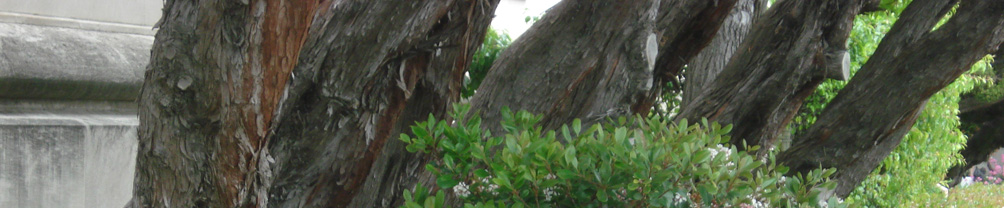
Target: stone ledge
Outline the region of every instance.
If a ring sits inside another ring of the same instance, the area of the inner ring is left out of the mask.
[[[90,31],[75,29],[8,23],[0,23],[0,99],[50,99],[73,100],[136,100],[140,89],[146,64],[149,60],[150,50],[154,37],[142,35]]]

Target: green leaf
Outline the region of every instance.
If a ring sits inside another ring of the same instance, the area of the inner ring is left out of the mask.
[[[451,177],[443,175],[439,175],[437,178],[437,186],[444,189],[451,188],[460,183],[456,180]]]
[[[475,176],[479,177],[480,178],[487,178],[489,175],[488,171],[484,169],[479,169],[474,171]]]
[[[578,161],[576,157],[576,150],[574,146],[569,146],[564,153],[564,157],[566,162],[571,165],[575,168],[577,169],[578,167]]]
[[[607,202],[609,198],[608,197],[606,191],[602,190],[599,190],[597,193],[597,197],[600,202]]]
[[[403,195],[403,196],[406,202],[407,201],[413,201],[412,195],[410,190],[405,190],[404,194]]]
[[[435,199],[435,207],[444,207],[445,200],[445,196],[444,192],[440,190],[439,192],[438,190]]]
[[[444,162],[447,168],[449,169],[453,169],[455,164],[454,162],[454,158],[449,154],[445,154],[443,157]]]
[[[564,169],[560,169],[557,171],[557,176],[562,179],[567,180],[574,178],[576,175],[576,173],[570,170]]]
[[[710,150],[706,149],[702,149],[698,151],[697,151],[692,158],[692,159],[691,163],[698,164],[704,163],[711,159],[711,154]]]
[[[577,134],[581,133],[581,120],[579,119],[574,119],[572,122],[572,128],[576,134]]]
[[[436,205],[435,198],[430,198],[426,198],[426,199],[424,203],[424,207],[427,208],[439,208],[434,205]]]

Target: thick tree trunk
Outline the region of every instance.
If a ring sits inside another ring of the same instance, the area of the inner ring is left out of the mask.
[[[581,117],[587,124],[612,116],[628,116],[633,103],[644,98],[653,87],[652,71],[658,49],[657,36],[653,28],[659,1],[647,0],[616,2],[593,0],[566,0],[557,4],[524,34],[499,56],[471,101],[473,109],[482,116],[484,127],[497,134],[502,132],[500,109],[506,107],[516,110],[524,110],[545,116],[542,122],[545,129],[552,129]]]
[[[141,97],[140,145],[134,194],[130,207],[294,207],[391,206],[403,189],[411,187],[416,180],[413,175],[421,166],[422,158],[404,152],[396,137],[403,127],[431,113],[441,115],[458,98],[463,72],[473,52],[480,44],[497,1],[417,1],[399,2],[369,1],[205,1],[197,2],[167,0]]]
[[[648,112],[659,93],[659,87],[674,77],[688,60],[699,52],[712,39],[736,1],[662,0],[657,2],[603,3],[595,1],[564,1],[558,4],[501,55],[472,100],[475,110],[479,110],[489,130],[496,132],[501,130],[497,125],[499,110],[505,106],[518,110],[524,110],[545,115],[544,128],[554,128],[580,117],[587,124],[600,121],[606,118]],[[612,3],[618,6],[600,6]],[[650,5],[643,8],[639,5]]]
[[[917,1],[908,6],[874,54],[850,83],[829,103],[813,126],[803,135],[799,135],[790,149],[778,156],[779,160],[801,173],[817,167],[836,168],[835,180],[839,183],[835,193],[842,197],[847,196],[900,142],[903,136],[911,127],[927,99],[969,69],[972,64],[993,50],[1004,41],[1004,12],[1004,1],[992,1],[972,0],[962,2],[952,18],[935,31],[930,31],[931,26],[951,7],[950,0],[936,1]]]
[[[686,80],[683,84],[684,88],[681,103],[685,104],[691,101],[704,90],[706,89],[716,76],[723,69],[744,39],[745,38],[755,19],[757,19],[762,11],[766,10],[766,0],[739,0],[719,29],[716,35],[707,46],[690,61],[686,69],[683,73]]]
[[[831,77],[841,78],[847,75],[837,76],[843,67],[847,41],[855,15],[861,10],[863,1],[843,0],[789,0],[779,2],[768,10],[753,26],[745,42],[708,89],[683,108],[677,118],[695,120],[705,117],[711,120],[734,125],[731,142],[741,148],[743,144],[760,145],[765,150],[772,148],[779,133],[783,131],[800,106],[804,98],[809,95],[824,78]]]

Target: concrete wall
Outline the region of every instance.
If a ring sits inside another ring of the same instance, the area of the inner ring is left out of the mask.
[[[136,99],[141,85],[153,38],[150,26],[159,19],[161,0],[0,0],[0,207],[77,207],[82,208],[121,207],[130,200],[133,186],[137,141]]]

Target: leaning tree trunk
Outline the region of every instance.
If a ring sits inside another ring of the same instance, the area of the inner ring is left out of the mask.
[[[542,125],[547,129],[553,129],[576,118],[583,118],[587,123],[611,116],[629,116],[631,104],[644,97],[653,86],[652,70],[658,50],[657,37],[654,31],[654,23],[659,0],[645,0],[618,2],[595,0],[566,0],[557,4],[524,34],[502,53],[486,76],[477,93],[471,99],[472,107],[484,120],[485,127],[492,132],[500,133],[501,108],[506,107],[516,110],[524,110],[545,116]]]
[[[474,109],[481,113],[487,128],[494,132],[502,131],[497,123],[501,118],[499,112],[502,107],[528,111],[544,115],[543,125],[551,130],[578,117],[588,124],[608,118],[648,112],[661,86],[710,41],[734,4],[735,0],[716,1],[694,0],[677,0],[613,2],[590,0],[568,0],[555,6],[525,34],[500,55],[471,102]],[[681,62],[659,60],[685,60]]]
[[[739,0],[719,29],[716,36],[712,39],[710,43],[690,61],[683,73],[686,80],[683,84],[682,104],[685,104],[692,100],[700,93],[707,88],[709,83],[713,81],[718,73],[723,69],[744,39],[753,23],[766,8],[767,0]],[[680,106],[684,108],[687,106]]]
[[[167,0],[141,96],[139,148],[134,194],[130,207],[355,207],[391,206],[401,190],[414,184],[412,173],[421,167],[422,160],[403,151],[395,137],[402,127],[431,113],[440,115],[458,96],[463,73],[474,50],[479,46],[498,0],[484,1],[211,1],[183,1]]]
[[[773,147],[777,137],[786,127],[806,96],[810,95],[824,78],[846,79],[847,74],[846,43],[854,18],[863,6],[864,0],[788,0],[779,2],[773,6],[754,24],[745,41],[740,45],[739,49],[708,89],[704,91],[682,109],[676,120],[687,119],[694,120],[704,118],[710,120],[734,125],[731,143],[741,148],[743,144],[760,145],[764,151],[758,152],[761,156]]]
[[[798,135],[791,148],[778,156],[780,161],[789,165],[799,173],[820,167],[837,169],[834,178],[839,183],[835,191],[838,196],[845,197],[899,144],[903,136],[911,127],[927,99],[969,69],[971,65],[996,48],[1004,39],[1004,1],[968,0],[960,4],[955,15],[943,25],[933,31],[929,30],[952,5],[950,0],[935,1],[916,1],[909,5],[901,17],[886,36],[875,53],[862,68],[855,79],[851,80],[827,106],[814,124],[802,135]]]

